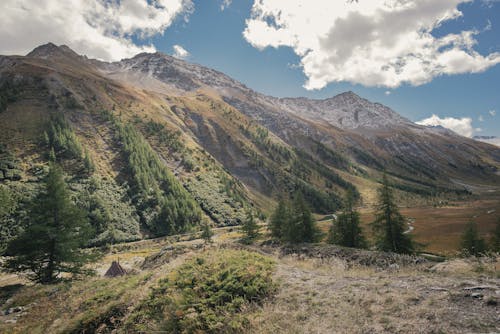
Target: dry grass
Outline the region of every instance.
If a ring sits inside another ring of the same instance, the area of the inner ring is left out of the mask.
[[[302,256],[282,256],[268,253],[271,248],[264,248],[254,245],[253,250],[266,252],[277,263],[274,278],[279,287],[275,296],[267,301],[250,314],[251,333],[460,333],[499,332],[498,307],[487,303],[499,301],[496,291],[500,290],[500,258],[487,260],[458,259],[438,264],[391,266],[387,269],[358,265],[336,258],[313,259]],[[3,282],[11,287],[1,287],[0,292],[9,292],[9,296],[0,294],[1,309],[16,306],[27,306],[26,313],[19,318],[18,314],[0,317],[0,333],[58,333],[83,328],[91,329],[94,323],[102,327],[105,322],[109,327],[113,320],[118,327],[125,322],[160,279],[167,277],[188,259],[206,250],[222,246],[231,248],[239,237],[239,231],[234,228],[217,228],[213,245],[195,249],[188,247],[202,241],[189,236],[142,241],[114,246],[98,265],[104,267],[119,256],[121,262],[137,270],[137,274],[115,279],[96,277],[70,283],[61,283],[53,286],[13,285],[22,282],[11,276],[3,276]],[[140,264],[145,256],[153,254],[165,246],[185,247],[186,251],[151,269],[141,271]],[[463,289],[472,286],[487,286],[482,290],[477,290],[483,297],[473,298],[470,291]],[[18,316],[16,324],[4,322]],[[6,305],[6,296],[11,299]]]
[[[281,290],[274,300],[263,306],[259,316],[252,321],[258,333],[457,333],[499,330],[495,306],[487,306],[483,300],[472,298],[465,293],[461,286],[486,283],[499,287],[499,280],[492,278],[473,278],[469,275],[466,281],[449,274],[424,272],[421,268],[409,268],[391,271],[378,271],[372,268],[362,267],[347,268],[345,263],[334,259],[323,261],[310,259],[300,260],[290,257],[280,259],[275,278],[281,282]]]
[[[496,222],[500,219],[500,199],[490,199],[486,200],[478,200],[467,202],[456,202],[449,206],[441,207],[426,207],[402,208],[401,213],[406,217],[415,219],[413,224],[414,228],[412,233],[416,241],[424,245],[424,250],[432,253],[448,255],[456,254],[459,249],[461,235],[467,222],[472,220],[477,222],[482,236],[488,239],[490,232],[494,230]],[[361,219],[365,229],[367,237],[370,239],[371,235],[371,229],[369,224],[374,218],[373,211],[365,209],[361,211]]]

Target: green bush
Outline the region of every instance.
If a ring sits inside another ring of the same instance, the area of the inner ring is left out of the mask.
[[[226,250],[220,250],[206,253],[187,262],[160,282],[158,286],[152,290],[150,297],[139,307],[129,320],[130,331],[140,331],[156,329],[170,333],[193,333],[197,332],[216,333],[229,333],[240,332],[248,328],[249,322],[247,318],[249,307],[253,302],[259,304],[274,292],[275,286],[272,281],[273,262],[268,258],[256,253],[246,251]]]

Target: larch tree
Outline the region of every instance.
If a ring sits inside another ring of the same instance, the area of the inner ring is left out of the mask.
[[[478,256],[485,252],[487,247],[485,241],[479,234],[476,222],[471,221],[467,223],[467,224],[463,232],[460,247],[461,245],[461,251],[464,255],[468,256],[470,255],[474,256]]]
[[[91,273],[83,267],[95,257],[91,253],[82,249],[88,242],[91,236],[91,227],[84,212],[71,201],[68,188],[64,180],[61,168],[55,164],[51,164],[42,190],[33,200],[30,206],[28,223],[23,232],[8,243],[5,254],[10,256],[3,265],[7,270],[13,272],[23,272],[32,280],[45,284],[57,281],[62,273],[70,273],[74,275]]]
[[[409,234],[405,233],[406,228],[405,219],[401,214],[395,202],[393,191],[389,184],[388,177],[384,173],[382,184],[378,191],[378,198],[377,209],[375,219],[372,223],[372,227],[376,237],[376,245],[378,249],[398,253],[404,253],[409,254],[415,252],[415,246]]]
[[[244,234],[243,239],[242,237],[242,242],[246,244],[250,244],[257,239],[260,235],[260,228],[256,221],[255,220],[251,211],[248,211],[246,220],[244,222],[242,226],[242,230]]]
[[[333,222],[330,228],[327,241],[330,243],[346,247],[361,248],[366,248],[367,244],[361,229],[359,212],[356,211],[354,207],[355,203],[353,191],[348,189],[344,202],[344,209]]]

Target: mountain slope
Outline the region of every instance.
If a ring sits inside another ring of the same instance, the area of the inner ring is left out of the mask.
[[[371,204],[380,174],[385,171],[390,175],[403,200],[411,202],[417,198],[451,198],[475,191],[500,188],[500,149],[442,130],[423,127],[412,123],[385,106],[367,101],[350,92],[323,100],[299,98],[280,99],[259,94],[220,72],[157,53],[145,54],[113,63],[105,63],[78,55],[67,47],[48,44],[38,47],[26,56],[0,56],[0,180],[24,203],[37,188],[46,170],[47,161],[54,158],[63,165],[76,200],[87,209],[96,231],[94,242],[99,244],[181,232],[196,228],[201,220],[208,219],[218,226],[240,224],[249,209],[258,214],[269,212],[277,197],[300,193],[317,213],[329,213],[340,208],[342,194],[350,189],[360,196],[364,204]],[[9,217],[9,235],[13,234],[24,218],[22,209],[17,217]]]
[[[417,191],[432,192],[432,188],[463,189],[463,184],[498,184],[499,180],[497,172],[500,160],[500,151],[496,148],[478,143],[474,140],[456,135],[452,132],[421,126],[413,123],[383,105],[365,100],[350,91],[325,100],[314,100],[303,98],[276,98],[259,94],[221,73],[159,53],[139,55],[131,59],[115,63],[98,65],[105,74],[118,79],[126,78],[131,82],[138,85],[147,81],[163,85],[164,93],[174,92],[186,95],[201,91],[216,95],[241,112],[269,130],[289,145],[308,152],[314,152],[317,142],[342,156],[345,160],[366,170],[374,169],[378,171],[384,170],[398,178],[401,188],[411,189],[417,187]],[[321,163],[329,163],[320,159]]]

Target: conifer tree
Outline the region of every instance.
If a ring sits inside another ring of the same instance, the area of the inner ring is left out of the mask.
[[[270,231],[272,238],[279,240],[283,238],[284,227],[288,222],[290,218],[290,209],[284,199],[280,199],[277,206],[275,210],[271,216],[269,221],[268,228]]]
[[[317,229],[310,209],[300,193],[296,195],[296,196],[292,204],[291,215],[284,225],[282,240],[291,243],[311,243],[317,241],[319,236],[319,232]]]
[[[393,192],[390,186],[386,175],[384,174],[381,188],[378,191],[378,200],[376,216],[372,226],[377,238],[377,246],[380,250],[401,253],[413,253],[415,249],[414,243],[409,235],[404,233],[406,228],[404,218],[400,213],[395,202]]]
[[[23,232],[9,243],[6,250],[7,255],[11,256],[4,264],[5,268],[12,272],[25,272],[30,279],[42,283],[51,283],[57,280],[60,273],[84,274],[90,272],[82,267],[94,257],[81,249],[89,241],[91,229],[84,212],[71,202],[68,189],[63,177],[62,170],[56,164],[51,164],[43,189],[33,200],[31,204],[28,224]]]
[[[346,247],[361,248],[366,248],[366,241],[363,235],[360,225],[360,215],[354,208],[355,201],[353,191],[348,189],[344,202],[344,209],[333,222],[330,228],[328,238],[328,242],[334,244]]]
[[[214,233],[208,223],[208,222],[205,221],[203,224],[202,228],[202,232],[201,237],[204,241],[207,244],[212,242],[212,237]]]
[[[479,232],[477,228],[477,224],[472,221],[468,222],[462,235],[461,246],[461,250],[464,255],[468,255],[477,256],[486,251],[486,245],[484,239],[480,237]]]
[[[52,146],[49,152],[49,161],[52,162],[56,162],[56,156],[55,151],[53,147]]]
[[[242,229],[244,233],[242,240],[243,243],[250,244],[260,236],[260,231],[259,233],[260,228],[255,220],[251,211],[248,211],[247,215],[247,219],[245,221],[242,226]]]

